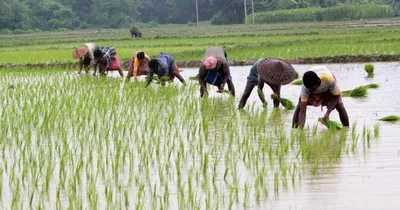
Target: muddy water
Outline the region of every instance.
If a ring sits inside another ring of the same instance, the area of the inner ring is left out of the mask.
[[[346,97],[343,100],[349,116],[351,124],[355,123],[372,127],[377,123],[381,125],[380,139],[372,142],[369,149],[353,154],[343,154],[339,164],[332,165],[330,169],[325,171],[318,177],[305,174],[300,184],[295,188],[281,193],[279,197],[264,205],[259,209],[396,209],[400,209],[400,124],[380,122],[376,119],[389,115],[400,115],[400,70],[400,63],[374,63],[376,75],[372,78],[366,78],[366,74],[363,69],[364,63],[355,64],[325,64],[335,74],[340,88],[344,90],[352,89],[358,86],[376,82],[380,85],[380,89],[370,89],[366,98],[359,99]],[[236,102],[238,103],[246,84],[246,79],[251,66],[231,67],[232,75],[237,93]],[[295,102],[298,98],[301,86],[287,85],[282,87],[282,96]],[[322,117],[324,113],[320,108],[309,107],[307,111],[307,124],[314,125],[318,117]],[[253,104],[262,107],[254,88],[246,106]],[[186,78],[193,76],[197,73],[197,69],[191,68],[184,68],[182,75]],[[306,70],[315,65],[292,65],[302,75]],[[287,121],[287,126],[291,125],[292,110],[281,117]],[[212,86],[209,90],[211,97],[221,97]],[[331,119],[339,121],[338,113],[334,111],[331,115]],[[264,93],[267,97],[271,92],[268,86],[264,86]],[[269,107],[272,108],[272,101],[268,97]],[[358,150],[363,150],[362,146],[358,146]]]

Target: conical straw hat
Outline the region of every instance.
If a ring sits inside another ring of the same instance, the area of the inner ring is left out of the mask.
[[[75,50],[72,54],[73,59],[78,59],[83,56],[89,51],[88,46],[84,45],[82,46],[81,46],[75,49]]]
[[[296,72],[295,70],[290,64],[278,59],[263,59],[258,63],[257,68],[257,70],[261,78],[265,81],[271,84],[276,85],[285,85],[291,83],[296,77]]]

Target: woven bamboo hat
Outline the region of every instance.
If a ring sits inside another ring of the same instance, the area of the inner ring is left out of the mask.
[[[295,70],[290,64],[278,59],[263,59],[258,62],[257,69],[258,73],[263,80],[271,84],[276,85],[285,85],[291,83],[296,77],[296,72]]]
[[[75,50],[72,54],[73,59],[78,59],[83,56],[89,51],[88,46],[84,45],[82,46],[81,46],[75,49]]]

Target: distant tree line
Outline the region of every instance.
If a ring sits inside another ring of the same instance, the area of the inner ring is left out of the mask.
[[[134,24],[145,23],[151,25],[171,23],[192,23],[196,22],[196,0],[6,0],[0,1],[0,30],[53,30],[95,28],[114,28],[129,27]],[[252,10],[251,4],[251,0],[197,0],[199,11],[199,21],[210,21],[214,24],[225,24],[244,23],[245,16],[244,5],[246,1],[247,9],[246,13],[250,14]],[[323,8],[346,4],[357,4],[372,3],[390,5],[399,16],[400,0],[253,0],[254,4],[254,9],[255,13],[298,8],[321,7]]]

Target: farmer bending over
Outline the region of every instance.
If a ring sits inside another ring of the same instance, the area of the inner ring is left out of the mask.
[[[174,59],[172,55],[168,53],[163,52],[155,58],[150,60],[148,64],[149,69],[147,78],[147,82],[146,87],[152,82],[153,76],[155,74],[157,74],[160,81],[164,78],[166,78],[170,81],[172,82],[176,76],[185,86],[185,81],[181,75],[180,75],[178,66],[175,63]]]
[[[87,43],[75,49],[75,50],[73,53],[73,57],[74,59],[78,59],[79,58],[80,69],[78,73],[80,73],[84,67],[85,72],[88,73],[90,64],[91,65],[94,66],[94,70],[96,71],[97,67],[96,62],[94,56],[94,51],[99,49],[99,48],[96,44],[92,43]]]
[[[280,97],[280,91],[282,85],[286,85],[294,80],[296,76],[296,72],[290,64],[278,59],[268,59],[264,58],[259,60],[253,65],[247,78],[247,83],[242,97],[239,103],[239,110],[245,107],[246,102],[255,86],[258,86],[258,95],[264,106],[268,105],[262,91],[265,82],[272,89],[273,93]],[[279,107],[279,100],[274,99],[274,107]]]
[[[113,47],[109,47],[107,46],[102,48],[100,49],[102,50],[97,50],[94,52],[94,56],[97,60],[97,63],[99,67],[99,71],[102,75],[109,71],[118,71],[121,77],[123,77],[123,70],[121,67],[119,59],[117,53]],[[96,68],[93,74],[94,76],[96,73]]]
[[[232,96],[235,96],[235,90],[230,73],[229,63],[228,62],[227,55],[224,49],[220,47],[211,47],[206,50],[204,58],[199,69],[200,96],[203,97],[204,93],[208,93],[207,90],[206,83],[208,83],[218,87],[219,90],[216,92],[223,92],[225,84],[228,84],[228,88]]]
[[[137,79],[137,76],[143,75],[147,75],[148,73],[148,64],[151,58],[142,51],[138,51],[132,54],[131,58],[128,72],[127,79],[128,81],[133,75],[134,79]]]
[[[302,87],[298,105],[294,113],[293,119],[292,126],[296,128],[298,127],[303,128],[305,124],[306,114],[307,105],[320,106],[327,106],[327,110],[323,118],[323,120],[329,119],[329,115],[333,109],[337,110],[339,114],[340,120],[343,126],[349,126],[349,121],[348,116],[343,104],[339,88],[335,77],[327,68],[323,66],[318,66],[320,67],[315,67],[306,72],[303,76],[303,85]]]

